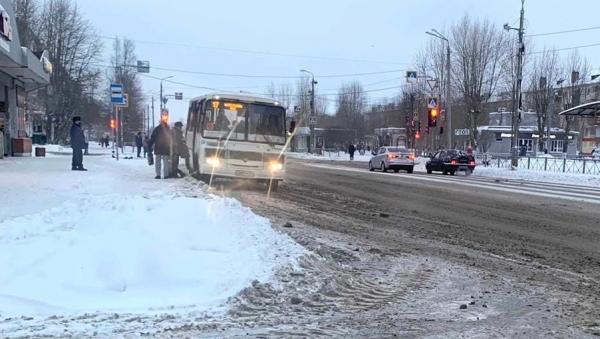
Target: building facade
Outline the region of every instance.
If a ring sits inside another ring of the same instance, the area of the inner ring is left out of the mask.
[[[11,0],[0,0],[0,135],[1,143],[0,155],[26,156],[31,154],[31,148],[34,125],[34,120],[30,112],[34,111],[39,112],[28,105],[28,97],[33,93],[49,84],[51,67],[45,52],[34,53],[27,48],[21,46],[13,8]]]
[[[567,137],[564,129],[556,127],[552,127],[549,134],[545,131],[538,131],[537,122],[537,114],[534,112],[524,112],[522,115],[522,120],[520,125],[518,138],[519,152],[520,156],[535,156],[543,154],[548,154],[556,156],[562,156],[565,144],[568,143],[567,152],[567,156],[574,156],[578,154],[577,138],[580,132],[571,131]],[[510,157],[511,151],[512,128],[511,123],[512,112],[501,111],[488,113],[489,120],[488,124],[478,127],[479,137],[478,152],[485,153],[501,157]],[[540,138],[544,139],[545,150],[541,151],[537,148]]]

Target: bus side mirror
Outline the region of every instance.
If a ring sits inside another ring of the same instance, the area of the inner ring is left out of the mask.
[[[296,123],[293,119],[290,123],[290,127],[289,131],[290,135],[292,133],[294,133],[296,127]]]

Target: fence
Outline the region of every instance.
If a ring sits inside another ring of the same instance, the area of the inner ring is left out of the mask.
[[[534,170],[552,172],[556,172],[580,174],[600,175],[600,160],[586,159],[565,159],[542,157],[520,157],[518,161],[518,168],[530,170]],[[511,168],[511,159],[502,157],[494,158],[489,157],[485,156],[478,157],[478,163],[486,167],[505,168]]]

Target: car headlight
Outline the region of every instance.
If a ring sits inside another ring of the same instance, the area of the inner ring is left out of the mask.
[[[281,162],[277,161],[272,161],[271,163],[270,161],[269,167],[271,171],[279,171],[283,169],[283,164]]]
[[[221,162],[219,158],[215,156],[211,157],[209,157],[206,159],[206,163],[210,166],[213,167],[219,167],[221,164]]]

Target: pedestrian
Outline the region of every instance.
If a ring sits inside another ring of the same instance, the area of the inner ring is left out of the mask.
[[[183,126],[182,122],[176,122],[172,131],[171,171],[172,175],[171,176],[175,178],[181,177],[185,177],[185,173],[179,169],[179,159],[180,157],[185,159],[186,166],[189,170],[189,151],[185,141],[182,128]]]
[[[355,145],[351,143],[349,146],[348,151],[350,156],[350,160],[354,160],[354,154],[356,150]]]
[[[161,179],[161,167],[163,176],[165,179],[170,177],[170,167],[169,162],[172,138],[170,129],[168,125],[168,115],[163,115],[160,123],[152,132],[149,143],[149,148],[153,151],[156,156],[154,160],[156,174],[155,179]]]
[[[73,123],[70,130],[70,141],[73,152],[72,159],[72,170],[83,171],[88,171],[83,166],[83,151],[86,147],[86,143],[84,133],[81,127],[81,119],[78,115],[72,118]]]
[[[591,155],[594,160],[596,160],[600,159],[600,149],[598,149],[598,145],[596,145],[591,152]]]
[[[149,138],[146,134],[143,139],[143,152],[144,158],[146,158],[149,152]]]
[[[142,133],[140,132],[138,132],[135,137],[135,142],[137,149],[137,157],[140,158],[141,158],[141,151],[143,146],[143,142]]]

